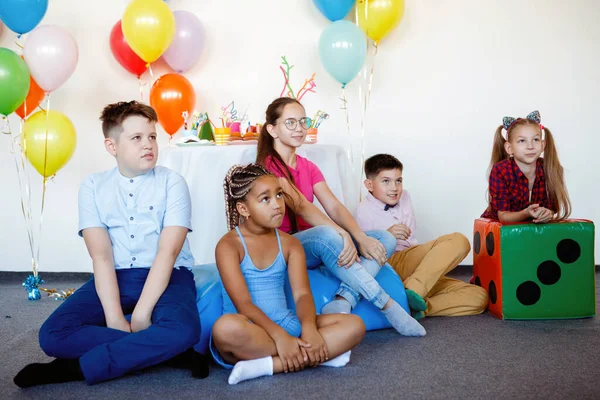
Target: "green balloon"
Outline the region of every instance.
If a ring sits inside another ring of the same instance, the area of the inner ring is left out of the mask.
[[[30,72],[25,62],[12,50],[5,48],[0,48],[0,115],[7,116],[15,111],[23,103],[27,96],[30,85]]]

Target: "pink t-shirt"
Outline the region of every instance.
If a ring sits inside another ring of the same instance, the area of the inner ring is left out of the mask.
[[[416,228],[416,223],[410,195],[408,191],[404,190],[401,195],[399,202],[395,206],[389,207],[386,211],[386,204],[379,200],[369,193],[365,199],[359,205],[355,213],[356,222],[363,231],[374,230],[386,230],[396,224],[402,224],[407,226],[411,229],[411,234],[407,240],[403,240],[397,239],[397,244],[396,251],[401,251],[418,244],[414,236]]]
[[[319,168],[315,164],[303,157],[296,155],[296,169],[288,166],[295,185],[308,201],[313,202],[314,198],[313,188],[315,184],[325,181],[325,179]],[[278,161],[268,157],[265,161],[265,167],[277,177],[286,177],[285,172],[284,174],[276,164]],[[284,232],[289,233],[291,230],[291,224],[286,210],[282,225],[279,229]],[[298,230],[301,231],[311,228],[312,226],[298,216],[297,218],[298,224]],[[286,167],[280,166],[284,172]]]

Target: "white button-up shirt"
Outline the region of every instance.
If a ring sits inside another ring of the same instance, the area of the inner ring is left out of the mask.
[[[160,234],[164,226],[179,226],[187,228],[191,231],[191,200],[187,184],[182,176],[166,167],[157,166],[150,171],[134,178],[127,178],[120,174],[117,168],[88,176],[81,185],[79,192],[79,236],[85,228],[100,227],[107,229],[113,247],[114,264],[116,269],[135,268],[150,268],[157,254]],[[194,261],[187,238],[175,262],[174,267],[193,267]]]

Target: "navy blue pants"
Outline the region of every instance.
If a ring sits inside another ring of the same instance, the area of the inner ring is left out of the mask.
[[[196,289],[192,272],[185,268],[175,268],[172,273],[169,284],[157,303],[152,314],[152,324],[145,330],[133,333],[107,328],[103,309],[95,288],[93,277],[60,305],[41,327],[39,335],[40,346],[48,356],[68,359],[79,358],[81,368],[87,383],[92,384],[119,377],[131,371],[139,370],[166,361],[196,344],[200,336],[200,322],[196,304]],[[125,315],[132,313],[144,286],[150,269],[139,269],[116,270],[122,308]]]

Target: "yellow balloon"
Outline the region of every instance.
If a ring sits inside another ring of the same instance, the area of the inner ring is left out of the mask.
[[[28,118],[24,125],[23,146],[24,151],[27,158],[37,171],[45,178],[52,176],[69,161],[75,149],[76,143],[76,132],[71,120],[59,111],[50,110],[48,114],[44,111],[39,111]]]
[[[396,27],[400,22],[404,13],[404,0],[357,0],[359,25],[368,36],[375,41],[378,42]]]
[[[135,53],[148,63],[156,61],[167,49],[173,40],[175,33],[175,18],[169,6],[162,0],[133,0],[128,5],[122,18],[122,28],[124,36],[128,44]]]

